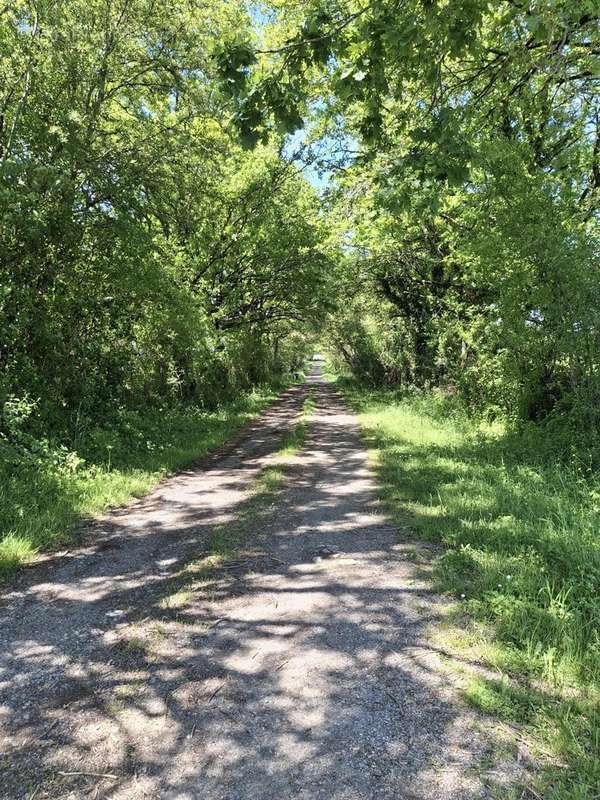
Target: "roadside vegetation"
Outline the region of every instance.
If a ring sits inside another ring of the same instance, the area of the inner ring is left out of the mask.
[[[229,92],[221,85],[217,53],[232,31],[251,36],[254,23],[244,4],[219,1],[181,3],[147,0],[114,4],[105,0],[56,2],[17,0],[0,14],[0,575],[28,561],[38,550],[64,544],[77,517],[91,515],[149,489],[161,476],[217,446],[271,396],[271,390],[302,371],[312,332],[328,311],[328,278],[335,249],[328,242],[316,192],[303,175],[293,150],[284,151],[285,130],[248,153],[227,121],[235,109]]]
[[[0,530],[4,533],[0,542],[0,577],[4,577],[33,558],[38,551],[65,545],[72,538],[75,523],[147,492],[168,473],[191,463],[215,449],[274,398],[279,386],[252,391],[212,412],[193,407],[176,407],[138,411],[124,409],[105,421],[103,426],[82,432],[69,447],[47,439],[38,439],[24,431],[31,408],[12,408],[12,435],[10,443],[0,441]]]
[[[280,455],[288,456],[297,454],[302,448],[305,443],[308,427],[308,423],[315,406],[313,393],[309,391],[303,403],[302,411],[298,420],[292,429],[285,435],[282,446],[279,452]]]
[[[434,575],[440,589],[451,594],[456,601],[448,632],[458,626],[460,633],[450,633],[449,650],[492,669],[493,679],[466,670],[465,696],[471,703],[509,723],[518,723],[532,735],[540,756],[550,764],[537,788],[543,797],[564,800],[592,800],[600,783],[600,544],[600,481],[558,460],[560,448],[547,432],[531,424],[518,429],[474,419],[449,400],[432,394],[404,394],[391,390],[370,390],[342,382],[347,398],[358,412],[382,487],[382,496],[403,535],[443,545],[434,562]]]
[[[600,650],[599,500],[600,494],[600,131],[598,9],[595,0],[263,0],[12,0],[0,14],[0,574],[6,574],[41,550],[66,542],[76,520],[144,492],[163,475],[218,445],[267,400],[272,388],[300,373],[316,342],[331,355],[327,370],[353,376],[349,392],[376,452],[386,503],[416,534],[444,545],[435,574],[474,626],[470,646],[505,676],[498,685],[473,683],[468,698],[487,710],[533,726],[568,768],[537,793],[545,799],[591,800],[598,797],[599,737],[596,711]],[[306,439],[304,418],[283,445],[292,454]]]

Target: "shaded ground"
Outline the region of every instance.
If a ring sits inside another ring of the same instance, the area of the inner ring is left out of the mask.
[[[414,543],[405,546],[380,510],[355,421],[337,394],[314,374],[305,386],[291,389],[224,452],[162,484],[147,497],[102,519],[87,535],[89,543],[26,572],[4,598],[0,613],[0,797],[5,798],[164,798],[222,800],[301,798],[308,800],[429,799],[492,797],[489,786],[510,784],[518,774],[517,764],[497,755],[505,744],[489,722],[464,706],[428,632],[443,608],[414,562]],[[251,486],[276,457],[284,435],[298,419],[307,391],[313,391],[316,404],[303,452],[287,459],[284,487],[253,514],[242,515],[245,544],[235,559],[212,568],[204,558],[214,533],[238,525]]]

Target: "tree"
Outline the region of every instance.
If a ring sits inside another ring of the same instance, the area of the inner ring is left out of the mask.
[[[38,397],[49,415],[97,413],[116,402],[158,402],[183,396],[203,400],[267,376],[274,361],[267,344],[272,329],[280,333],[286,323],[313,325],[324,289],[327,260],[315,197],[295,167],[281,155],[281,141],[254,153],[244,153],[227,123],[233,109],[229,98],[219,89],[215,54],[231,30],[250,32],[252,24],[243,4],[220,1],[179,3],[151,0],[62,0],[58,2],[20,0],[3,11],[0,29],[0,196],[0,327],[1,393]],[[243,337],[256,343],[253,365]]]

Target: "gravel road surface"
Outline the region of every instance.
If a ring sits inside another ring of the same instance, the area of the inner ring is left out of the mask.
[[[462,702],[455,674],[433,636],[447,601],[433,594],[417,553],[428,548],[402,539],[377,502],[375,484],[356,421],[334,389],[322,381],[316,366],[305,385],[293,387],[227,446],[202,463],[162,482],[151,494],[127,507],[111,512],[84,531],[78,545],[27,570],[5,591],[0,608],[0,797],[5,799],[80,798],[199,800],[452,800],[492,797],[519,777],[517,758],[497,755],[508,749],[499,729]],[[285,433],[296,423],[308,392],[316,403],[301,452],[283,458],[277,454]],[[211,535],[241,525],[243,545],[233,558],[221,564],[207,559]],[[272,464],[279,464],[284,476],[277,490],[243,514],[253,486]]]

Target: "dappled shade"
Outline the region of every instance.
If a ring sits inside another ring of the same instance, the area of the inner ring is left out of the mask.
[[[415,567],[415,546],[399,543],[395,529],[381,511],[354,421],[332,388],[314,381],[289,391],[229,451],[202,470],[188,470],[128,509],[102,519],[87,545],[24,577],[9,596],[2,619],[3,723],[12,766],[4,778],[12,798],[41,781],[44,790],[76,797],[99,779],[75,772],[104,774],[101,784],[108,797],[137,798],[160,791],[162,797],[360,798],[479,797],[482,783],[511,780],[515,768],[499,763],[494,771],[482,766],[497,740],[489,723],[459,702],[454,681],[445,670],[427,628],[439,619],[445,605],[429,591],[427,575]],[[234,524],[251,498],[244,494],[257,475],[278,462],[286,475],[275,502],[247,516],[242,550],[207,570],[209,532]],[[283,435],[293,423],[309,390],[317,402],[304,451],[286,459],[276,455]]]

